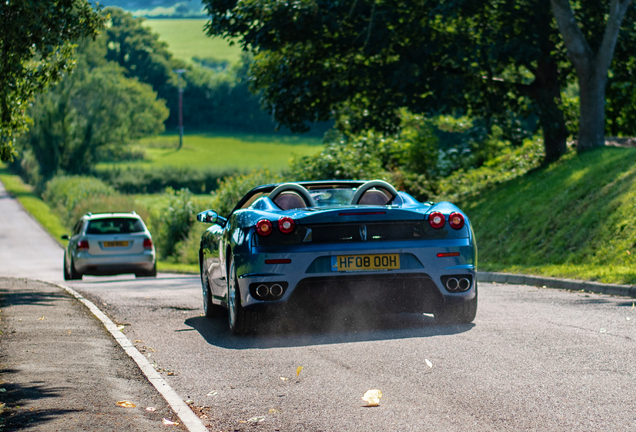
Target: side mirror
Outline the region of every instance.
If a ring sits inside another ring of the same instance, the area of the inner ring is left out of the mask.
[[[65,234],[61,236],[61,239],[64,240],[70,240],[70,238],[68,234]]]
[[[197,215],[197,221],[205,223],[216,223],[219,218],[218,214],[215,211],[211,210],[207,210],[202,212]]]

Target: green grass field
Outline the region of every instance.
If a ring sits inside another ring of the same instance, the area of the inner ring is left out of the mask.
[[[223,61],[228,61],[233,64],[239,61],[241,53],[241,49],[238,45],[230,46],[228,41],[220,38],[214,38],[208,37],[205,33],[204,26],[208,21],[205,19],[149,19],[144,21],[144,25],[150,27],[152,30],[160,35],[160,40],[168,43],[169,49],[176,58],[190,62],[193,56],[197,56],[203,58],[211,57]]]
[[[177,134],[168,134],[142,139],[138,144],[145,152],[146,156],[144,160],[116,164],[121,167],[133,166],[149,169],[153,167],[167,166],[216,169],[220,172],[237,171],[247,171],[259,168],[266,168],[278,172],[286,168],[293,155],[306,156],[318,153],[321,149],[321,139],[313,137],[300,137],[280,135],[253,135],[237,133],[230,134],[212,133],[199,133],[184,136],[184,144],[182,150],[176,151],[179,138]],[[105,168],[113,164],[101,164],[98,168]]]

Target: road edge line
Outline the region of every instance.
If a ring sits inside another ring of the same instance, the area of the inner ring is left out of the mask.
[[[180,419],[185,427],[191,432],[208,432],[208,430],[187,404],[183,400],[168,384],[154,368],[150,363],[146,357],[142,355],[124,334],[117,327],[96,305],[73,289],[64,285],[40,280],[40,282],[51,284],[63,289],[86,306],[95,317],[99,319],[109,332],[125,351],[128,356],[132,358],[149,381],[163,397]]]

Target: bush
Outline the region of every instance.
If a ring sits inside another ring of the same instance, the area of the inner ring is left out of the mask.
[[[216,189],[221,178],[232,174],[232,172],[221,172],[213,170],[198,170],[186,167],[179,167],[165,166],[155,169],[149,170],[133,167],[108,169],[99,171],[95,174],[105,182],[111,185],[119,192],[129,194],[142,194],[161,193],[168,187],[175,190],[188,189],[197,193],[203,193],[210,192]]]
[[[195,220],[196,211],[192,199],[192,193],[186,189],[182,189],[178,191],[169,188],[165,190],[169,197],[167,205],[154,208],[149,219],[149,224],[154,232],[156,233],[155,238],[156,249],[160,257],[164,259],[171,257],[175,254],[177,244],[187,239],[191,228]]]
[[[255,170],[247,174],[236,174],[225,178],[219,181],[219,186],[217,190],[213,195],[212,208],[219,214],[227,217],[233,209],[236,204],[247,192],[255,187],[260,185],[277,183],[285,181],[283,176],[279,174],[273,173],[266,169],[261,170]]]
[[[59,214],[63,224],[70,228],[78,219],[76,207],[82,205],[82,211],[87,207],[88,203],[95,204],[103,201],[105,197],[111,197],[117,195],[115,189],[100,180],[93,177],[83,176],[56,176],[46,183],[45,191],[42,196],[45,201]]]
[[[366,132],[355,136],[346,137],[338,132],[332,131],[325,135],[325,149],[315,156],[292,159],[289,176],[293,180],[319,180],[342,179],[367,180],[380,179],[393,183],[396,188],[404,190],[420,200],[427,200],[436,190],[436,183],[438,152],[438,140],[434,132],[433,123],[421,116],[414,115],[404,111],[402,115],[402,129],[398,134],[389,136],[373,131]]]
[[[176,244],[174,258],[176,262],[184,264],[198,264],[199,260],[199,256],[198,255],[201,237],[204,232],[209,228],[208,224],[197,223],[192,226],[186,239],[183,240]]]
[[[449,176],[440,181],[438,199],[453,201],[465,200],[495,185],[522,175],[540,166],[543,158],[543,140],[538,137],[527,139],[521,147],[506,149],[498,156],[488,161],[479,168],[466,171],[462,169],[454,172]]]

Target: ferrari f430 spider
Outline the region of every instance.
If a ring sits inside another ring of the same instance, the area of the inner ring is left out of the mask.
[[[419,202],[405,192],[399,192],[386,181],[311,181],[266,185],[254,188],[241,199],[226,219],[210,209],[199,213],[196,220],[211,225],[202,236],[199,256],[205,316],[216,317],[227,308],[230,329],[235,335],[255,332],[261,314],[278,307],[305,308],[309,311],[323,310],[334,305],[345,304],[349,307],[364,306],[380,312],[407,312],[432,313],[441,323],[470,323],[476,316],[478,294],[476,277],[477,247],[469,219],[459,208],[448,202]]]

